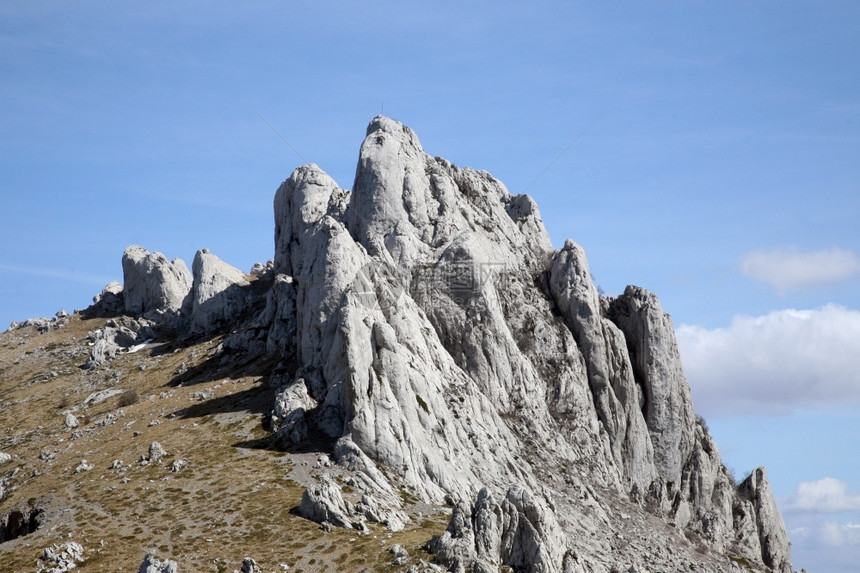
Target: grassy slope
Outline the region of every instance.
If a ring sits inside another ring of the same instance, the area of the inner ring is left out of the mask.
[[[219,365],[212,356],[219,341],[214,339],[181,349],[156,344],[137,353],[121,355],[104,367],[88,372],[79,368],[87,359],[86,333],[104,325],[105,319],[83,320],[76,315],[66,327],[43,335],[30,328],[0,334],[0,450],[12,454],[13,461],[0,468],[0,477],[13,475],[5,498],[0,501],[0,514],[34,501],[47,509],[48,524],[33,534],[0,545],[0,572],[35,571],[43,548],[67,540],[77,541],[87,549],[82,571],[136,571],[147,549],[155,549],[158,557],[177,559],[181,571],[232,571],[239,568],[243,557],[252,556],[266,572],[280,571],[279,563],[288,563],[291,571],[394,571],[387,548],[399,542],[415,557],[425,557],[419,546],[443,530],[448,519],[439,508],[414,507],[415,519],[407,531],[394,534],[373,523],[368,537],[337,529],[329,533],[291,512],[299,503],[303,488],[296,480],[307,480],[318,453],[284,453],[269,449],[260,419],[271,403],[271,392],[256,374],[228,378],[232,365]],[[137,403],[120,408],[120,395],[83,408],[82,403],[91,392],[111,388],[137,391]],[[152,440],[160,442],[169,454],[162,464],[139,465]],[[67,411],[73,411],[81,423],[76,439],[63,422]],[[188,466],[176,474],[168,469],[173,460],[187,458]],[[75,475],[74,471],[83,458],[95,468]],[[202,400],[194,394],[211,388],[214,395]],[[54,455],[52,460],[38,459],[43,450]],[[184,376],[177,375],[182,362],[190,369]],[[122,460],[121,469],[110,469],[113,460]]]

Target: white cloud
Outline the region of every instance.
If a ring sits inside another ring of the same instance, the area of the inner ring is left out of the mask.
[[[813,573],[857,573],[857,565],[860,560],[860,536],[857,531],[847,527],[846,525],[831,521],[819,522],[808,528],[801,534],[797,535],[793,530],[790,538],[792,545],[791,549],[793,566],[796,570],[803,568]]]
[[[860,403],[860,372],[855,359],[860,355],[860,312],[835,305],[828,305],[816,310],[783,310],[756,317],[736,316],[726,328],[707,329],[699,326],[680,325],[676,331],[684,368],[691,384],[697,408],[705,415],[737,415],[746,414],[769,415],[786,414],[799,407]]]
[[[860,511],[860,492],[847,492],[847,483],[832,477],[825,477],[815,481],[801,482],[795,491],[785,499],[783,507],[788,510],[797,511],[805,511],[823,513],[831,513],[853,511]],[[860,528],[857,524],[848,523],[840,528],[853,530]]]
[[[753,250],[742,255],[737,262],[738,271],[751,279],[769,284],[781,293],[793,290],[799,290],[809,287],[843,281],[860,275],[860,256],[851,250],[834,247],[824,250],[812,252],[803,252],[793,249]]]
[[[846,493],[845,483],[830,477],[812,482],[801,483],[797,490],[779,502],[792,545],[792,561],[795,569],[805,568],[814,573],[856,573],[860,557],[860,528],[855,522],[860,515],[849,510],[857,503],[858,493]],[[846,518],[836,520],[814,507],[815,502],[843,512]]]

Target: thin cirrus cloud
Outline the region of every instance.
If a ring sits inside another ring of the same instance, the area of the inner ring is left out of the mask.
[[[839,282],[860,276],[860,255],[849,249],[833,247],[819,251],[805,252],[793,248],[771,249],[757,249],[741,255],[737,262],[737,268],[744,275],[754,280],[769,284],[781,294],[806,288]]]
[[[856,356],[860,355],[860,311],[829,304],[814,310],[779,310],[760,316],[736,316],[728,327],[709,329],[700,326],[680,325],[677,330],[677,337],[684,368],[691,385],[696,402],[707,416],[782,415],[807,407],[860,403],[860,371],[856,364]]]

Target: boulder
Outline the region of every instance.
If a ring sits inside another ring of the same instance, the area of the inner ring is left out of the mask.
[[[407,550],[400,544],[396,544],[389,548],[389,552],[394,556],[393,564],[398,566],[403,565],[409,561],[409,555]]]
[[[243,558],[241,573],[263,573],[262,569],[259,567],[254,559],[249,557]]]
[[[284,446],[301,443],[308,437],[308,427],[305,418],[306,413],[316,408],[318,404],[308,393],[305,381],[302,377],[293,382],[279,389],[276,395],[272,416],[272,424],[279,440]]]
[[[153,463],[160,463],[164,457],[168,455],[166,451],[160,443],[154,440],[150,445],[148,449],[148,460]]]

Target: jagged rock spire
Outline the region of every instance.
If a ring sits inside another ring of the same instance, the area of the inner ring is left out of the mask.
[[[322,486],[307,496],[307,514],[313,518],[321,507],[342,508],[344,524],[355,516],[383,516],[400,525],[406,520],[397,486],[427,502],[457,501],[448,536],[434,542],[441,563],[454,569],[508,566],[528,571],[598,571],[650,562],[656,569],[679,570],[694,561],[707,570],[731,570],[730,554],[782,573],[791,569],[785,530],[762,471],[735,489],[706,427],[696,417],[670,320],[654,294],[635,286],[613,299],[602,297],[592,283],[584,251],[571,240],[558,252],[553,249],[533,199],[511,193],[488,173],[460,167],[426,154],[413,130],[382,115],[371,122],[360,151],[353,190],[342,189],[316,165],[299,166],[278,190],[275,199],[275,252],[272,270],[257,279],[269,288],[253,294],[240,277],[216,264],[205,273],[206,252],[195,258],[193,286],[165,260],[144,273],[157,287],[140,290],[138,274],[126,275],[126,308],[134,312],[186,309],[183,297],[192,291],[192,324],[205,330],[241,314],[237,309],[259,309],[224,340],[225,349],[280,359],[282,366],[271,378],[280,387],[271,419],[282,446],[329,442],[334,460],[354,472],[367,500],[360,509],[349,507]],[[243,292],[211,321],[193,318],[213,294],[200,289],[221,273],[226,277],[212,292]],[[708,552],[681,545],[672,553],[661,549],[685,539],[699,539]],[[148,255],[134,251],[128,261],[148,261]],[[616,515],[637,514],[631,525]]]

